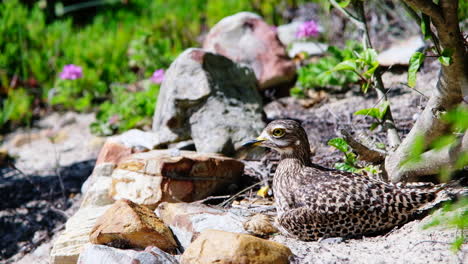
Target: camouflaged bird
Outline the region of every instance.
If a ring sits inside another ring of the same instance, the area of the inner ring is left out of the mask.
[[[277,120],[270,123],[257,139],[247,142],[246,146],[261,146],[273,149],[280,153],[281,159],[273,179],[273,188],[278,215],[277,222],[284,233],[303,240],[316,240],[320,238],[339,237],[354,237],[386,230],[406,222],[417,212],[419,208],[434,200],[437,193],[441,188],[422,188],[416,189],[378,181],[365,176],[323,168],[312,164],[310,160],[310,148],[306,132],[298,122],[290,120]]]

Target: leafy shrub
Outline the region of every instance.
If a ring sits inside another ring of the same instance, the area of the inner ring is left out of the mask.
[[[32,114],[31,113],[32,96],[28,95],[25,89],[21,88],[11,92],[5,100],[0,105],[0,125],[2,126],[9,120],[16,121],[25,120],[29,120]]]
[[[326,55],[318,60],[317,62],[306,65],[298,70],[298,81],[295,87],[291,91],[292,95],[301,95],[305,90],[323,87],[323,88],[336,87],[345,88],[358,81],[358,77],[355,73],[346,71],[341,72],[329,72],[342,61],[358,58],[356,54],[362,51],[361,45],[352,41],[348,41],[344,49],[341,49],[334,46],[328,47]]]
[[[348,144],[343,138],[334,138],[328,141],[328,145],[334,147],[344,154],[344,162],[335,163],[335,168],[339,170],[355,173],[364,174],[362,173],[376,175],[380,172],[376,166],[370,165],[364,167],[360,167],[358,163],[357,156],[356,154],[352,152],[352,148]]]
[[[153,84],[149,84],[147,90],[140,92],[129,92],[126,87],[119,85],[115,85],[111,87],[112,100],[104,102],[101,106],[96,116],[97,120],[91,126],[91,131],[96,134],[103,135],[111,135],[117,132],[122,132],[135,127],[150,126],[155,108],[156,99],[159,91],[159,85]]]
[[[160,0],[148,1],[144,0],[124,1],[94,1],[96,13],[89,14],[82,3],[66,1],[41,1],[27,6],[18,0],[5,0],[0,3],[0,100],[1,122],[5,124],[12,121],[19,122],[27,122],[31,117],[32,100],[39,105],[52,105],[56,108],[83,111],[99,110],[99,121],[102,125],[106,116],[117,113],[126,118],[125,109],[116,109],[120,107],[128,107],[128,103],[110,106],[104,102],[114,102],[124,100],[118,93],[122,93],[133,100],[145,101],[138,95],[132,95],[124,89],[109,88],[133,83],[150,77],[154,69],[166,69],[177,55],[185,49],[198,45],[197,38],[203,30],[213,25],[226,16],[242,11],[252,11],[263,15],[269,23],[279,23],[278,6],[283,0],[252,1],[246,0],[182,0],[166,1]],[[67,64],[74,64],[83,67],[83,77],[76,80],[60,80],[58,73]],[[139,122],[134,121],[135,117],[133,121],[117,123],[122,126],[111,131],[119,131]],[[154,104],[150,111],[136,111],[138,115],[143,114],[148,115],[154,110]],[[55,8],[64,16],[57,17],[50,12]],[[157,92],[154,87],[151,102],[155,103]],[[137,92],[148,95],[149,91]],[[149,116],[140,116],[141,121]]]

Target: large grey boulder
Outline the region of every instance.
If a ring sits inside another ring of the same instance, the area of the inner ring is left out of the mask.
[[[257,136],[265,125],[262,119],[262,100],[256,89],[256,78],[252,71],[246,67],[241,66],[223,56],[207,52],[200,49],[188,49],[181,54],[171,65],[167,71],[161,87],[153,121],[153,131],[159,136],[160,146],[193,138],[197,152],[214,153],[221,153],[227,155],[233,155],[245,141]]]

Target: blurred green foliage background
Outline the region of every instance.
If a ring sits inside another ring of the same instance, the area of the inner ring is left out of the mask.
[[[199,38],[221,19],[241,11],[251,11],[263,16],[268,23],[275,25],[288,24],[283,12],[314,1],[320,9],[319,13],[325,29],[322,41],[326,42],[329,35],[336,33],[327,29],[329,23],[333,23],[327,13],[331,7],[328,0],[169,0],[5,0],[0,3],[0,133],[4,133],[20,125],[24,125],[52,110],[97,111],[97,122],[91,127],[94,133],[107,135],[150,124],[160,84],[140,83],[158,69],[167,69],[171,62],[186,48],[200,46]],[[344,59],[350,58],[359,46],[350,42],[343,49],[330,47],[324,57],[299,69],[297,86],[291,90],[293,95],[303,96],[306,89],[334,87],[347,87],[357,81],[356,76],[348,72],[335,72],[331,74],[324,74]],[[80,66],[83,70],[83,77],[76,80],[60,80],[59,75],[64,66],[69,64]],[[459,1],[460,20],[466,19],[468,7],[467,1]],[[368,1],[371,10],[378,10],[376,2]]]
[[[268,22],[276,24],[283,23],[277,11],[283,9],[288,5],[298,5],[297,1],[269,0],[265,1],[237,0],[173,0],[169,1],[157,0],[127,0],[59,1],[51,0],[31,1],[5,0],[0,3],[0,124],[3,132],[18,125],[30,122],[31,118],[39,117],[44,109],[70,109],[80,111],[98,110],[98,121],[93,130],[97,133],[108,134],[147,123],[153,113],[158,90],[157,84],[146,85],[143,90],[132,92],[121,88],[147,78],[157,69],[166,69],[175,57],[186,48],[200,45],[197,40],[201,33],[205,32],[223,17],[242,11],[252,11],[264,16]],[[60,80],[58,77],[63,65],[72,64],[82,67],[84,76],[78,80]],[[107,119],[115,114],[119,115],[119,124],[106,125]],[[145,96],[134,95],[145,92]]]

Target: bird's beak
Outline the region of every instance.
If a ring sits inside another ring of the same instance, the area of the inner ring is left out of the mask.
[[[260,137],[257,138],[253,140],[250,140],[246,142],[241,146],[245,147],[256,146],[260,146],[263,144],[261,143],[267,140],[267,139],[260,136]]]

